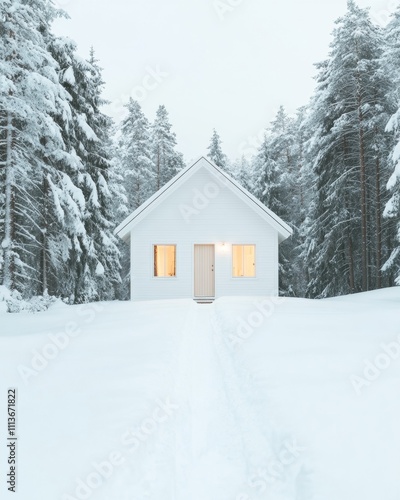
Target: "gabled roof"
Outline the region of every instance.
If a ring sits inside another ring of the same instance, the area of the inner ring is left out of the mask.
[[[285,222],[258,200],[242,186],[230,176],[205,157],[200,157],[196,162],[182,170],[172,179],[131,214],[115,229],[114,233],[124,240],[127,240],[133,227],[143,219],[149,215],[151,211],[158,206],[177,189],[181,186],[193,175],[202,168],[206,168],[213,176],[217,178],[240,199],[257,213],[278,232],[280,243],[288,238],[293,232],[291,228]]]

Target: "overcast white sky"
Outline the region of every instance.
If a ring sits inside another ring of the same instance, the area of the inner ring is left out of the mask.
[[[179,150],[190,160],[206,153],[213,127],[221,134],[225,152],[232,158],[239,157],[243,151],[250,152],[262,131],[270,122],[281,104],[291,113],[309,100],[314,87],[315,63],[324,59],[327,55],[335,20],[346,12],[346,0],[66,0],[58,0],[57,4],[69,13],[71,19],[56,22],[56,33],[75,39],[80,55],[87,57],[90,46],[94,46],[104,72],[106,84],[105,97],[113,103],[106,111],[118,120],[123,112],[123,105],[131,95],[139,100],[148,118],[152,120],[159,105],[163,103],[167,107],[178,141]],[[399,1],[389,0],[359,0],[359,6],[369,6],[374,20],[380,24],[385,23]]]

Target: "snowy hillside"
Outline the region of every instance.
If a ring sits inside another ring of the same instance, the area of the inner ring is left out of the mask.
[[[319,302],[296,299],[224,298],[211,305],[197,305],[188,300],[141,303],[114,302],[76,306],[54,305],[48,312],[37,314],[0,314],[0,359],[2,406],[4,417],[7,388],[18,387],[18,491],[13,497],[23,500],[146,500],[246,500],[261,499],[284,500],[398,500],[400,496],[400,287]],[[7,419],[0,419],[0,469],[5,471],[6,445],[3,432]],[[10,498],[3,476],[0,486],[1,498]]]

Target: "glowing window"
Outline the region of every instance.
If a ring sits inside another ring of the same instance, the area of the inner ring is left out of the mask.
[[[255,256],[255,245],[232,245],[233,268],[232,272],[234,277],[256,277]]]
[[[154,245],[154,277],[176,277],[176,245]]]

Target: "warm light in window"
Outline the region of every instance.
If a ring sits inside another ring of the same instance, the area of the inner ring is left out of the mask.
[[[232,245],[233,272],[233,277],[255,277],[255,245]]]
[[[176,277],[176,245],[154,245],[154,277]]]

